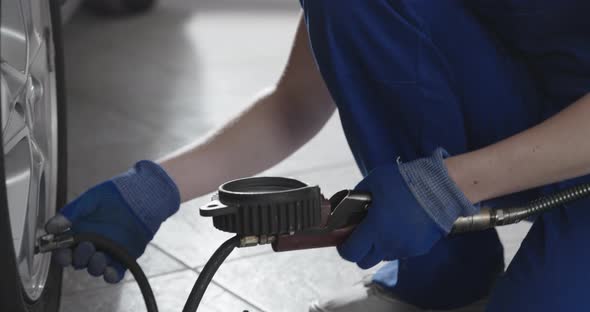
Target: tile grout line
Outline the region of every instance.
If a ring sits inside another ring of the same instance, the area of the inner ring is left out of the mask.
[[[84,289],[62,294],[63,297],[71,297],[89,292],[93,292],[99,290],[101,290],[113,287],[118,287],[123,285],[132,283],[136,283],[136,280],[125,280],[120,282],[116,284],[109,285],[105,285]],[[252,302],[244,298],[238,294],[230,290],[219,283],[212,280],[210,284],[213,284],[222,289],[222,291],[229,293],[230,295],[263,312],[267,311]],[[197,273],[197,277],[200,272],[198,270],[190,269],[184,269],[179,269],[168,272],[156,274],[148,277],[148,279],[156,278],[164,276],[183,272],[184,271],[188,271]]]
[[[151,275],[146,275],[147,279],[155,278],[163,276],[170,274],[177,273],[187,270],[192,271],[196,271],[183,261],[177,258],[171,254],[155,244],[152,241],[149,245],[181,265],[181,268],[174,270],[166,272],[159,273]],[[92,290],[97,290],[107,288],[111,286],[115,286],[125,284],[131,282],[136,282],[134,278],[133,280],[123,280],[116,284],[110,285],[103,285],[86,289],[77,290],[63,295],[68,296],[81,293]]]
[[[152,246],[156,249],[172,259],[179,263],[187,269],[192,270],[191,266],[186,263],[182,260],[176,257],[169,252],[165,250],[152,241],[150,244]]]
[[[210,283],[214,284],[219,287],[224,291],[241,300],[245,302],[255,308],[261,311],[266,312],[266,310],[257,305],[236,293],[213,279]],[[227,260],[229,261],[224,261],[224,263],[233,262],[244,259],[248,259],[261,256],[267,255],[271,253],[272,252],[265,252],[260,254],[248,255],[243,257]],[[205,265],[201,265],[194,268],[192,270],[198,274],[200,274],[201,270],[204,266]]]
[[[235,297],[260,311],[266,312],[267,311],[256,304],[255,304],[249,300],[248,300],[244,298],[238,294],[227,288],[221,284],[214,280],[212,280],[210,284],[213,284],[220,288],[224,291],[230,294]]]
[[[197,267],[193,269],[187,264],[183,261],[175,257],[154,243],[150,244],[166,255],[170,257],[175,260],[184,266],[186,268],[175,270],[175,271],[158,274],[149,277],[149,278],[158,277],[174,273],[178,273],[187,270],[200,274],[200,270],[197,269]],[[244,302],[259,310],[264,312],[267,311],[257,305],[228,289],[212,279],[211,283],[219,287],[224,291],[228,292],[228,293]],[[135,280],[131,280],[129,281],[125,281],[125,283],[130,282],[135,282]],[[263,255],[263,253],[257,255]],[[236,258],[231,260],[237,260]],[[251,257],[256,256],[255,254]],[[242,257],[238,259],[243,259]]]
[[[226,292],[257,309],[261,311],[265,312],[267,311],[256,304],[255,304],[249,300],[246,299],[241,296],[233,291],[229,289],[213,279],[210,284],[214,284]],[[252,255],[235,259],[231,259],[230,261],[224,261],[224,264],[225,263],[242,259],[255,257],[257,256],[261,256],[270,253],[262,253],[260,254]],[[202,273],[201,272],[201,269],[205,266],[203,265],[190,269],[198,274]]]
[[[130,280],[123,280],[118,283],[114,284],[99,285],[95,287],[88,288],[66,293],[62,293],[63,296],[71,296],[90,291],[102,290],[107,288],[114,287],[131,283],[136,283],[135,278]],[[180,269],[172,270],[172,271],[155,274],[149,276],[145,276],[149,279],[161,277],[166,275],[179,273],[183,271],[195,271],[191,269],[182,268]],[[128,273],[125,274],[131,274],[130,272]]]

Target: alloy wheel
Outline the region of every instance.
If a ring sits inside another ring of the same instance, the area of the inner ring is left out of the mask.
[[[8,205],[12,235],[18,267],[23,289],[29,300],[33,301],[39,298],[43,292],[51,260],[49,255],[35,255],[34,250],[36,239],[43,234],[43,225],[55,213],[57,185],[57,110],[56,75],[54,68],[54,51],[49,3],[42,0],[2,0],[1,51],[0,65],[2,132]]]

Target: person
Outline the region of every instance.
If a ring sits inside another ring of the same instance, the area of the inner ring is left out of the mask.
[[[318,133],[337,107],[347,139],[364,178],[355,188],[373,193],[373,203],[364,221],[338,249],[341,256],[364,269],[391,260],[366,283],[350,292],[342,290],[340,296],[314,304],[310,311],[400,311],[484,308],[490,311],[578,311],[587,309],[586,295],[590,250],[583,245],[590,236],[590,201],[581,200],[537,217],[512,262],[504,273],[503,249],[495,230],[448,237],[453,222],[459,217],[477,213],[482,206],[506,205],[585,181],[590,171],[590,95],[590,19],[586,18],[590,3],[580,0],[551,1],[483,0],[340,0],[301,0],[303,14],[287,65],[279,81],[244,112],[204,142],[191,145],[159,162],[140,161],[129,171],[92,188],[61,210],[46,226],[51,233],[69,228],[76,232],[95,232],[121,243],[137,259],[163,222],[178,210],[181,202],[209,193],[226,180],[255,174],[280,162]],[[60,250],[55,254],[60,263],[86,269],[91,274],[115,283],[123,278],[124,268],[86,242],[71,250]]]

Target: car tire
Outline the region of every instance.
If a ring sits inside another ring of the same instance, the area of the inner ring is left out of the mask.
[[[155,4],[157,0],[85,0],[85,6],[93,12],[99,15],[108,16],[120,16],[141,13],[145,12],[152,8]]]
[[[8,205],[5,171],[4,153],[2,143],[0,146],[0,195],[0,310],[15,312],[58,312],[61,294],[62,268],[55,261],[51,262],[44,289],[39,298],[34,301],[30,301],[24,292],[16,264],[15,249],[13,244]],[[62,0],[48,0],[50,9],[52,29],[52,37],[54,49],[53,57],[56,82],[57,114],[57,181],[56,208],[62,207],[66,201],[67,160],[66,155],[67,151],[66,138],[66,110],[63,61],[63,47],[61,33],[61,19],[60,12]]]

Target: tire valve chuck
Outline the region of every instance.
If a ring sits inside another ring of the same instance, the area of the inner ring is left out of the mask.
[[[51,252],[58,249],[65,248],[69,248],[75,245],[75,241],[74,236],[67,232],[63,233],[57,234],[47,234],[40,237],[37,241],[35,248],[35,254],[46,253]]]

